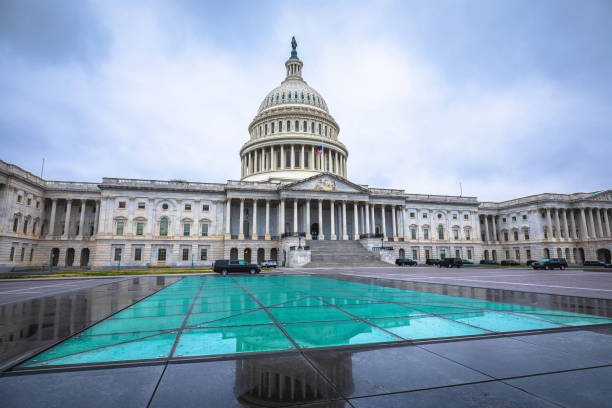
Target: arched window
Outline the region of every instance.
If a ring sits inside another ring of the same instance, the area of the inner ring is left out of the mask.
[[[287,120],[287,132],[290,132],[291,130],[291,124],[290,120]]]
[[[308,102],[310,102],[311,98],[310,99],[310,94],[308,94],[307,97]]]
[[[440,240],[443,240],[444,238],[444,228],[441,224],[438,228],[438,235]]]
[[[299,122],[300,121],[296,120],[294,126],[294,128],[296,132],[299,131]]]
[[[160,221],[160,235],[163,236],[167,236],[168,234],[168,219],[165,217],[163,217]]]
[[[288,99],[290,100],[292,97],[292,95],[290,91],[288,94]]]
[[[284,102],[285,97],[285,93],[283,93],[282,95],[282,99]]]
[[[324,130],[324,134],[327,138],[327,126],[325,126]]]
[[[303,132],[307,132],[307,122],[305,121],[303,121]]]
[[[265,132],[264,132],[266,136],[268,133],[268,124],[265,124],[264,126]]]
[[[271,124],[271,133],[274,134],[275,132],[275,124],[273,121]]]
[[[301,99],[304,100],[304,95],[305,94],[301,93]]]
[[[321,123],[318,123],[318,134],[321,135]]]
[[[314,135],[315,131],[315,126],[314,122],[311,122],[311,133],[313,133]]]

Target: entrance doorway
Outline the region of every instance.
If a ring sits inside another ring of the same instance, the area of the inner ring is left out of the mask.
[[[59,248],[53,248],[51,252],[51,262],[53,266],[57,266],[58,264],[60,252]]]
[[[248,263],[251,263],[251,252],[250,248],[246,248],[244,251],[244,261]]]
[[[310,234],[311,234],[313,240],[317,240],[318,239],[319,231],[319,224],[317,223],[313,223],[311,226],[310,230]]]
[[[88,248],[83,248],[81,252],[80,261],[80,265],[81,267],[85,267],[88,266],[89,259],[90,255],[90,252]]]
[[[238,258],[238,249],[236,248],[231,248],[230,253],[230,260],[237,260]]]
[[[277,261],[277,254],[278,252],[276,248],[272,248],[270,252],[270,259],[276,261]]]
[[[400,248],[399,251],[399,258],[405,258],[405,252],[403,248]]]
[[[597,259],[606,263],[611,263],[611,253],[609,249],[602,248],[597,250]]]
[[[75,251],[73,248],[69,248],[66,253],[66,258],[65,263],[67,267],[69,267],[73,266]]]
[[[257,263],[261,265],[265,259],[265,252],[264,248],[259,248],[257,251]]]
[[[430,251],[429,249],[425,249],[425,256],[426,260],[430,259]]]

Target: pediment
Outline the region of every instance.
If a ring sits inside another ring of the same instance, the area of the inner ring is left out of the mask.
[[[354,184],[347,180],[332,174],[324,173],[326,174],[319,174],[306,179],[302,180],[283,186],[282,190],[295,191],[308,191],[329,192],[352,193],[358,193],[360,194],[367,193],[367,189],[361,186]]]

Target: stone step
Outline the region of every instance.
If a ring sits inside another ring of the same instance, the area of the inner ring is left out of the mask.
[[[307,243],[311,250],[311,262],[304,267],[309,268],[342,267],[361,266],[391,266],[379,260],[376,255],[367,250],[359,241],[351,240],[309,240]]]

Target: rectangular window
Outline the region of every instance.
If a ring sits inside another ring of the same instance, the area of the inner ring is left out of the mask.
[[[423,217],[425,220],[428,216],[427,213],[423,213]]]
[[[158,251],[158,261],[166,261],[166,249],[164,248],[159,248]]]
[[[23,196],[19,195],[17,197],[17,202],[20,203],[22,202],[22,197]]]
[[[189,259],[189,249],[187,248],[183,248],[182,253],[182,260],[184,261],[188,261]]]
[[[184,231],[183,235],[185,236],[189,236],[190,234],[190,224],[186,224],[188,223],[184,224]]]
[[[453,229],[453,236],[455,240],[458,240],[459,238],[459,230],[455,229],[454,231]]]
[[[511,251],[507,250],[505,252],[505,257],[506,259],[510,259],[510,252]]]
[[[445,249],[440,249],[439,251],[440,255],[440,259],[445,259],[446,255]]]
[[[442,240],[446,239],[444,237],[444,230],[442,226],[441,225],[438,229],[438,233],[439,237],[438,239]]]
[[[25,255],[25,247],[23,247],[21,248],[20,261],[22,262],[24,261]]]
[[[17,232],[18,226],[18,218],[15,218],[13,224],[13,232]]]
[[[201,235],[205,237],[208,236],[208,225],[207,223],[203,223],[202,226]]]
[[[271,124],[271,133],[274,134],[275,132],[275,124],[273,121]]]
[[[526,252],[526,256],[529,261],[531,258],[531,253],[530,249],[527,249]]]
[[[32,202],[31,198],[28,198],[27,201],[27,205],[30,206],[31,206],[31,202]]]
[[[268,133],[268,124],[265,124],[264,128],[265,130],[265,135],[269,134]]]
[[[114,259],[115,261],[119,261],[121,260],[121,256],[122,248],[115,248],[114,255]]]
[[[139,202],[138,205],[138,209],[145,209],[145,202]]]
[[[208,204],[204,204],[203,206],[202,204],[202,211],[207,212],[209,211],[209,206]]]
[[[514,231],[513,236],[514,234],[514,240],[517,241],[518,241],[518,231]]]
[[[469,249],[467,251],[467,256],[470,261],[472,258],[472,251],[473,250]]]
[[[415,213],[414,212],[410,212],[410,218],[414,218],[415,217]]]
[[[469,215],[468,214],[464,214],[464,220],[469,220]]]
[[[279,121],[279,125],[278,129],[279,133],[283,131],[282,122],[283,121]]]
[[[504,240],[507,241],[508,241],[508,233],[506,232],[504,232]]]
[[[324,131],[324,135],[327,136],[327,126],[325,126]]]
[[[33,260],[34,252],[34,248],[31,248],[29,258],[29,262],[32,262]]]
[[[304,167],[307,168],[309,167],[309,154],[307,150],[305,150],[304,153],[304,159],[303,157],[304,163]]]
[[[286,168],[290,168],[291,164],[291,154],[290,150],[287,150],[285,153],[285,162],[286,160],[285,166]]]
[[[417,249],[412,249],[412,254],[413,260],[417,260],[418,258],[418,253]]]
[[[15,252],[15,248],[13,247],[12,246],[10,252],[9,261],[11,261],[11,263],[14,259]]]
[[[517,250],[515,250],[515,258],[517,261],[520,260],[520,252],[517,248]]]
[[[314,122],[311,122],[311,133],[313,133],[314,135],[315,131],[315,126]]]
[[[522,219],[525,220],[527,220],[527,215],[522,215]]]
[[[187,203],[189,204],[185,204],[184,206],[184,210],[187,211],[191,211],[191,204]]]
[[[139,221],[136,225],[136,235],[143,235],[143,233],[144,223],[140,222]]]
[[[513,216],[512,218],[512,222],[516,222],[516,216]]]
[[[294,157],[295,162],[295,164],[294,162],[296,168],[300,166],[300,150],[299,148],[294,151],[295,155],[295,159]]]
[[[460,258],[460,251],[461,250],[457,249],[455,251],[455,256],[456,258]]]
[[[529,240],[529,233],[526,229],[524,232],[524,238],[525,240]]]
[[[118,221],[117,224],[116,235],[123,235],[124,223],[123,221]]]
[[[200,251],[200,260],[202,261],[206,261],[207,259],[207,249],[205,248],[201,248]]]
[[[424,239],[427,239],[425,240],[429,239],[429,232],[428,228],[425,228],[423,231]]]
[[[504,218],[506,217],[502,218],[502,222],[505,223],[506,222],[506,218]]]
[[[38,200],[36,203],[36,208],[39,208],[40,207],[40,203]]]
[[[411,235],[411,239],[415,240],[416,238],[416,228],[412,228],[410,229]]]
[[[305,121],[303,121],[303,132],[307,132],[307,122]]]
[[[453,214],[453,220],[457,220],[457,214]]]
[[[321,125],[322,124],[318,123],[318,134],[321,135]]]
[[[134,260],[137,261],[141,261],[142,259],[142,248],[135,248],[134,253]]]
[[[126,207],[126,202],[124,201],[120,201],[118,205],[119,208],[121,209],[125,209]]]

